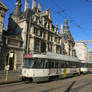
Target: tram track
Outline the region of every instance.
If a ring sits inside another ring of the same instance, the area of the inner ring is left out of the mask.
[[[92,75],[91,77],[92,74],[87,74],[89,75],[84,75],[76,77],[75,77],[64,79],[59,80],[55,81],[48,82],[36,83],[25,81],[26,82],[23,81],[15,83],[3,85],[0,85],[0,91],[5,92],[30,92],[31,89],[31,92],[75,92],[75,90],[81,90],[85,87],[92,85],[92,78],[91,80]]]
[[[37,83],[26,81],[17,81],[15,82],[9,83],[5,83],[0,85],[0,88],[8,87],[12,86],[13,88],[13,86],[22,85],[28,85],[26,84],[30,85],[28,84],[34,85],[32,84],[37,84]]]

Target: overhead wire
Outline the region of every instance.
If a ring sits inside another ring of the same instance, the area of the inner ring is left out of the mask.
[[[92,30],[92,29],[86,28],[88,27],[84,28],[82,28],[84,27],[80,25],[82,24],[76,23],[76,20],[74,19],[70,16],[69,16],[64,8],[61,10],[60,11],[61,8],[59,4],[56,4],[58,3],[54,1],[56,0],[53,0],[53,4],[57,7],[55,8],[58,8],[59,11],[56,13],[59,15],[61,15],[61,11],[63,15],[64,13],[65,17],[69,17],[68,20],[69,22],[70,20],[70,23],[74,25],[76,27],[80,29],[82,30],[80,31],[84,31],[84,29],[87,29],[88,31]],[[63,6],[62,4],[61,6]],[[50,0],[50,1],[51,1],[52,0]],[[91,1],[90,0],[90,2],[91,2]]]

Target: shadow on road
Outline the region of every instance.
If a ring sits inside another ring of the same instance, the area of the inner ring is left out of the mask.
[[[70,91],[72,87],[75,83],[77,81],[73,81],[75,82],[71,82],[73,83],[67,88],[65,92],[70,92]]]

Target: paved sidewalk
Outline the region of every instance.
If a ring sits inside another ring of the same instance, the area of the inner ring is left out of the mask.
[[[7,82],[6,79],[6,71],[0,71],[0,85],[5,84],[16,82],[17,82],[21,81],[20,77],[21,73],[21,71],[8,71]]]

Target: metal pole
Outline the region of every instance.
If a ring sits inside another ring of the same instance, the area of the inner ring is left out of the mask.
[[[6,68],[9,68],[10,59],[10,55],[11,51],[9,48],[9,52],[8,61],[8,67]],[[6,76],[5,80],[7,81],[8,74],[8,70],[10,69],[6,69]]]

